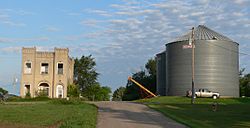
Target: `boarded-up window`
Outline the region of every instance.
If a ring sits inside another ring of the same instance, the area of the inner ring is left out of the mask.
[[[41,66],[41,74],[48,74],[48,68],[49,64],[47,63],[42,63]]]

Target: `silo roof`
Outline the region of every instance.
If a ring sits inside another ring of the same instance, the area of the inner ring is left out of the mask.
[[[234,41],[227,37],[214,31],[203,25],[200,25],[194,29],[194,39],[197,40],[218,40],[229,41],[234,42]],[[186,34],[170,42],[176,42],[189,40],[191,37],[192,32],[191,31]]]

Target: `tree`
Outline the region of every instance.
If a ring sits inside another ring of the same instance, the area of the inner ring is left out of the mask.
[[[74,71],[74,83],[79,86],[79,88],[81,91],[82,93],[88,87],[97,83],[97,78],[99,74],[97,73],[95,68],[96,64],[94,60],[91,55],[87,56],[85,56],[83,55],[80,59],[76,58],[75,60]]]
[[[78,97],[79,95],[79,91],[78,87],[74,84],[69,84],[67,87],[67,96],[70,97]]]
[[[146,71],[150,74],[146,77],[146,81],[149,86],[148,86],[151,92],[156,93],[156,85],[157,87],[156,82],[156,58],[153,59],[152,57],[151,59],[149,59],[145,66],[145,68],[148,70]]]
[[[241,69],[239,75],[239,80],[240,86],[239,84],[240,88],[240,96],[248,96],[249,98],[250,94],[250,73],[245,75],[243,75],[243,73],[245,70],[246,69]]]
[[[110,87],[102,87],[97,83],[93,85],[87,87],[82,94],[82,95],[90,100],[95,101],[106,101],[110,99],[110,95],[108,95],[112,92],[111,91]]]
[[[151,60],[150,58],[146,64],[145,63],[145,68],[146,68],[148,73],[153,76],[156,76],[156,59],[151,58]]]
[[[95,68],[96,64],[94,58],[93,59],[91,55],[87,56],[82,56],[80,59],[76,58],[75,60],[74,71],[74,82],[77,86],[78,87],[72,86],[68,86],[70,87],[68,91],[69,91],[69,95],[76,96],[78,93],[78,89],[79,89],[83,97],[85,97],[89,99],[90,100],[97,101],[110,100],[110,98],[111,88],[106,86],[103,87],[98,83],[97,78],[99,74],[97,73]]]
[[[109,101],[110,99],[110,95],[112,92],[110,87],[106,86],[102,87],[101,88],[101,89],[99,93],[98,93],[100,97],[100,100],[103,101]]]
[[[119,88],[115,90],[112,97],[112,101],[122,101],[122,98],[124,94],[126,88],[124,87],[119,87]]]
[[[8,91],[0,87],[0,92],[4,95],[8,93]]]
[[[156,91],[156,63],[155,59],[149,59],[147,63],[145,65],[146,71],[144,70],[137,72],[132,75],[132,78],[139,83],[142,84],[142,85],[153,93],[157,92]],[[130,81],[128,81],[124,94],[122,98],[122,100],[134,100],[144,98],[148,95],[145,92],[145,91],[140,88],[135,84]]]

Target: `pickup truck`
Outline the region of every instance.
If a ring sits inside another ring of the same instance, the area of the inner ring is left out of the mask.
[[[200,89],[197,91],[195,91],[195,98],[198,97],[206,97],[206,98],[210,97],[214,99],[216,99],[220,97],[220,94],[217,92],[212,92],[207,89]],[[187,91],[187,92],[186,96],[191,97],[192,95],[192,91]]]

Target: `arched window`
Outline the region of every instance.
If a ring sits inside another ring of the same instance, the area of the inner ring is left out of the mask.
[[[41,83],[38,87],[38,96],[49,96],[49,85],[46,83]]]

